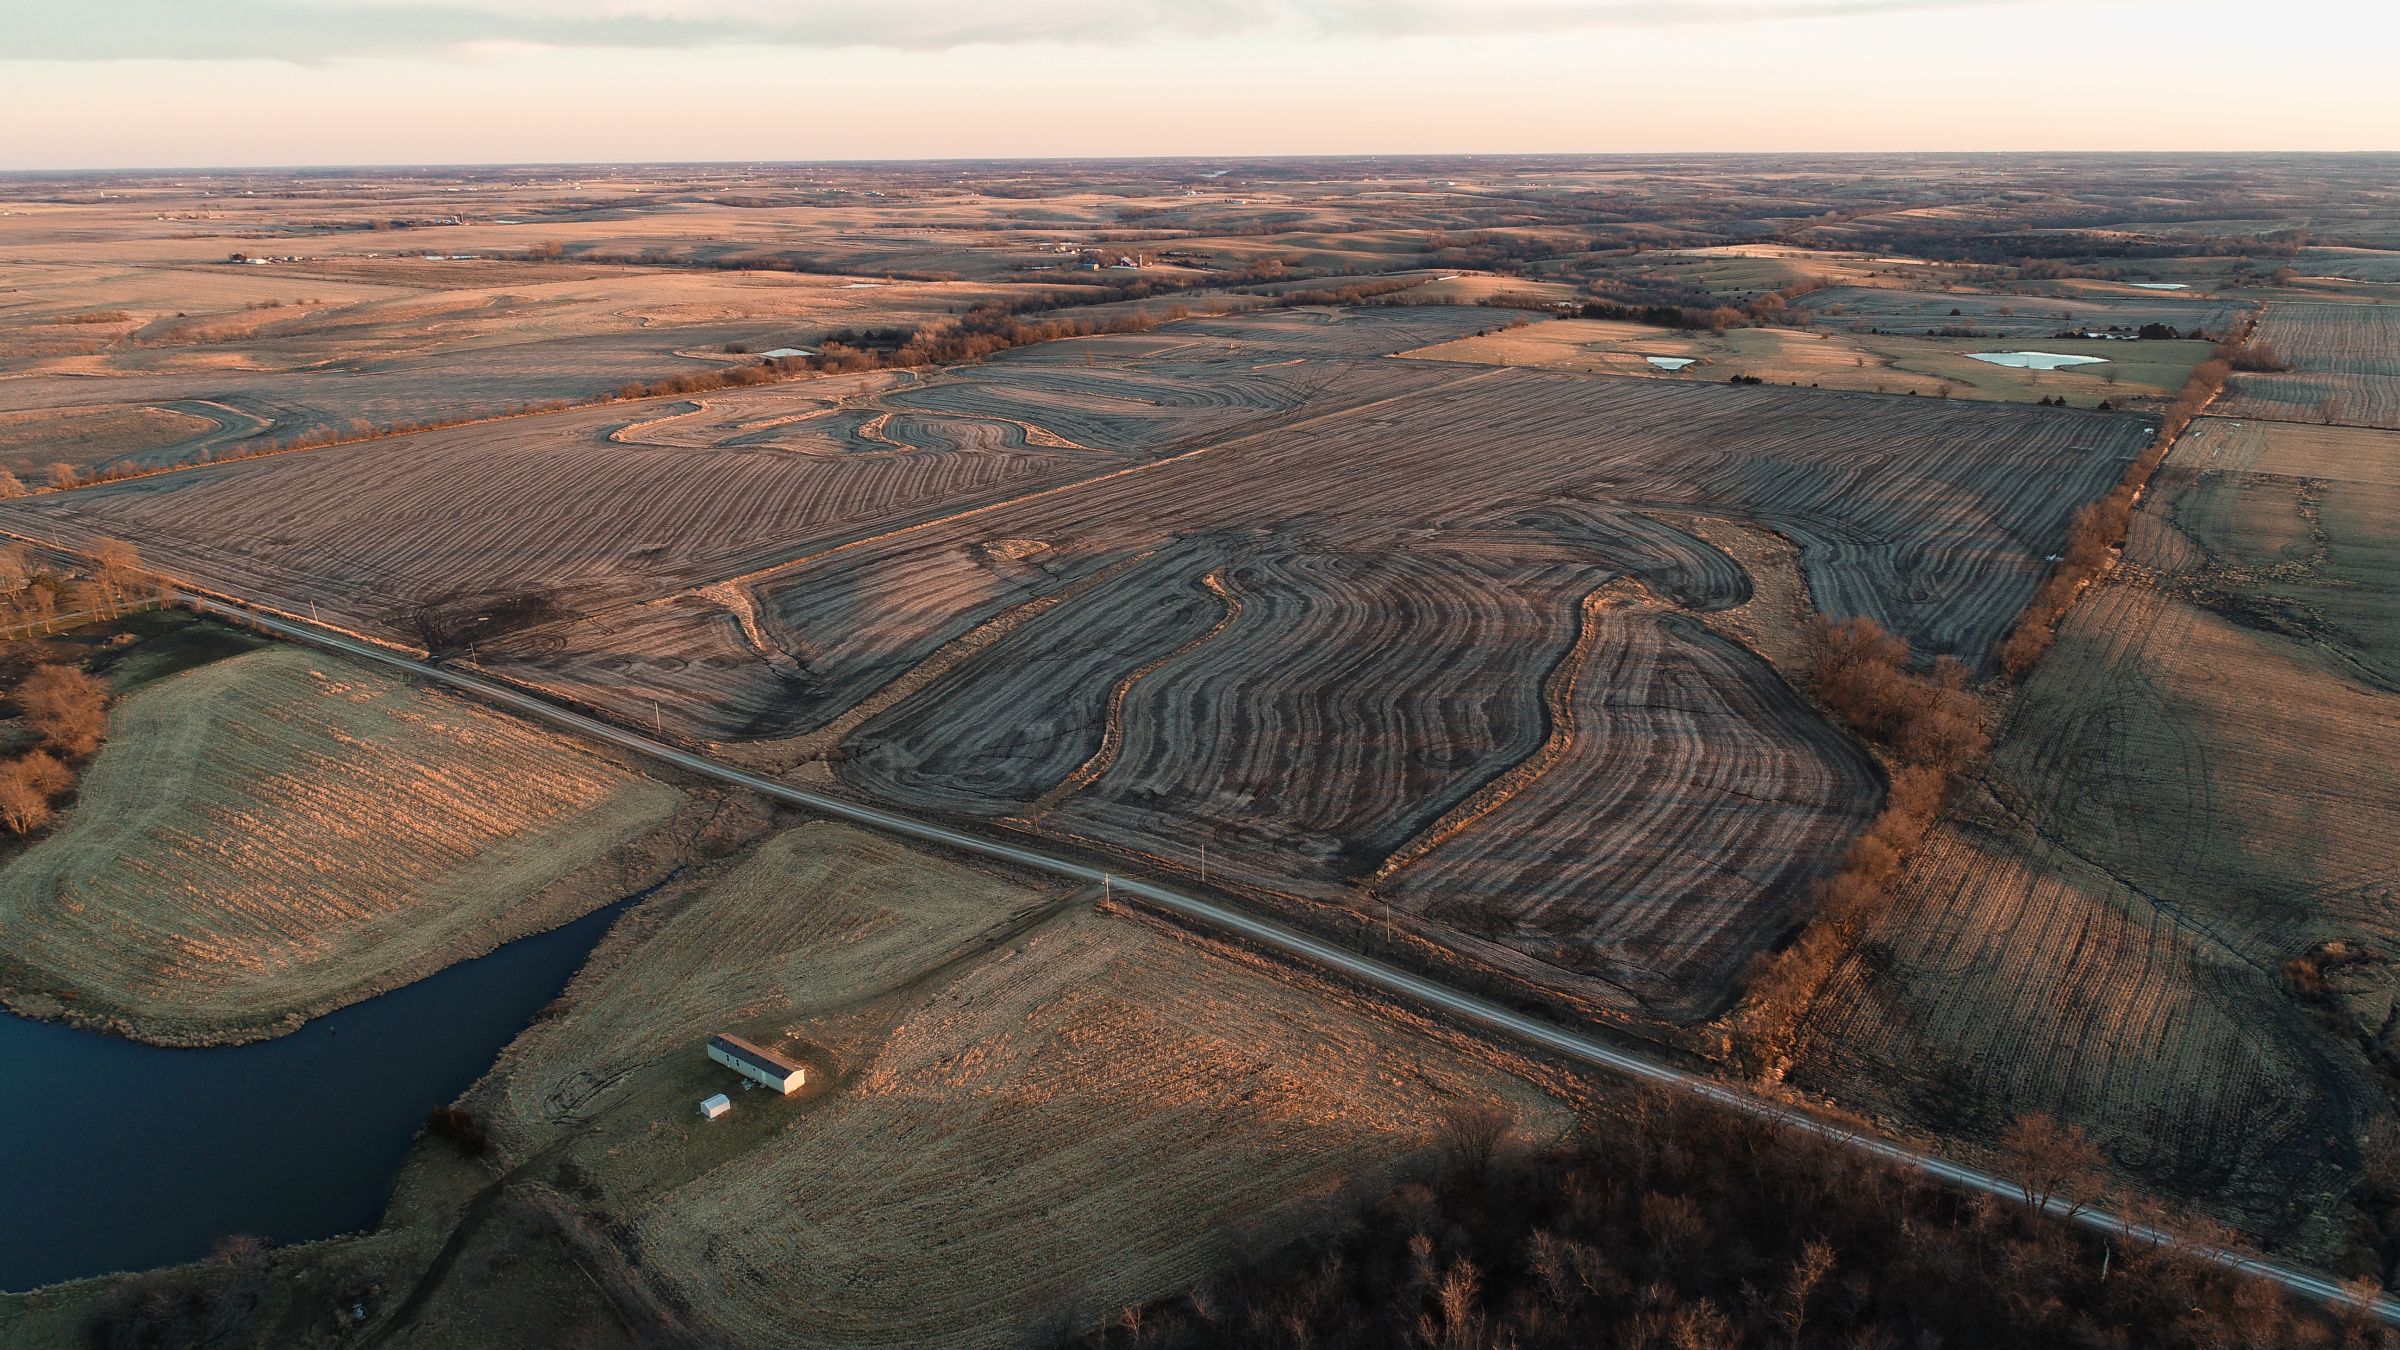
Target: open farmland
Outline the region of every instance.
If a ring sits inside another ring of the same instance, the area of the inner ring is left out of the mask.
[[[201,583],[306,613],[311,604],[396,633],[422,607],[535,594],[549,617],[580,613],[768,566],[815,545],[1106,468],[1105,460],[1048,447],[962,451],[953,443],[837,440],[841,396],[884,377],[841,377],[811,386],[824,403],[809,422],[766,429],[752,423],[789,418],[792,396],[778,389],[713,394],[702,407],[722,437],[715,444],[674,437],[670,402],[589,410],[194,469],[16,503],[15,529],[67,542],[109,532],[139,536],[147,556]],[[289,511],[295,499],[322,504],[303,517]]]
[[[1442,836],[1399,872],[1401,904],[1449,926],[1464,923],[1556,964],[1543,973],[1608,1006],[1685,1014],[1722,996],[1724,977],[1787,921],[1787,905],[1873,805],[1874,771],[1794,703],[1758,658],[1675,623],[1585,626],[1591,600],[1619,577],[1702,613],[1748,601],[1751,581],[1724,553],[1645,512],[1709,511],[1762,524],[1794,541],[1819,608],[1876,615],[1926,647],[1981,657],[2040,573],[2010,539],[2062,535],[2075,481],[2097,490],[2149,432],[2143,421],[1862,398],[1837,421],[1821,395],[1488,372],[1310,421],[1307,436],[1262,431],[1123,475],[828,553],[757,581],[759,629],[798,669],[749,686],[748,727],[762,729],[780,696],[788,734],[813,733],[920,668],[939,673],[845,735],[841,774],[880,796],[1135,851],[1181,871],[1209,852],[1214,877],[1334,899],[1378,877],[1424,832]],[[1610,716],[1606,680],[1583,686],[1593,707],[1553,704],[1566,661],[1663,665],[1697,703],[1649,722]],[[1641,763],[1641,786],[1622,785],[1624,832],[1594,851],[1574,783],[1622,772]],[[1698,748],[1763,715],[1754,782],[1715,777]],[[1773,803],[1706,860],[1677,853],[1696,822],[1738,818],[1762,795]],[[1904,460],[1862,447],[1981,444],[1993,458]],[[1623,887],[1667,906],[1697,930],[1622,898]],[[1408,416],[1416,397],[1441,409],[1439,430]],[[1688,885],[1715,876],[1706,904]]]
[[[1814,314],[1821,325],[1900,335],[1938,335],[1950,329],[2013,339],[2048,338],[2063,331],[2132,332],[2149,323],[2165,324],[2185,333],[2200,329],[2214,337],[2222,334],[2238,317],[2240,307],[2221,301],[2156,297],[2078,295],[2068,296],[2000,294],[1960,291],[1914,291],[1875,287],[1833,287],[1806,294],[1797,302]]]
[[[514,720],[327,655],[275,647],[214,662],[142,687],[114,711],[112,736],[83,780],[81,803],[63,827],[0,870],[0,923],[10,934],[4,977],[17,1006],[109,1023],[166,1043],[255,1038],[440,968],[512,937],[565,921],[634,889],[654,862],[647,837],[675,814],[681,794]]]
[[[2009,367],[1969,359],[1970,353],[1991,351],[1990,339],[1908,337],[1830,328],[1748,327],[1718,332],[1615,321],[1560,319],[1447,342],[1405,353],[1410,357],[1680,381],[1719,382],[1739,378],[1836,390],[2025,402],[2064,398],[2081,407],[2107,401],[2117,408],[2154,408],[2175,392],[2212,349],[2206,342],[2043,338],[2044,352],[2099,358],[2102,363],[2048,370]],[[1652,357],[1688,362],[1675,370],[1659,366]]]
[[[1863,751],[1830,727],[1753,655],[1685,618],[1654,606],[1594,607],[1572,665],[1554,674],[1550,735],[1525,782],[1499,782],[1383,866],[1379,885],[1401,905],[1470,935],[1486,956],[1506,966],[1523,958],[1581,977],[1594,1000],[1681,1020],[1702,1016],[1717,1006],[1743,963],[1772,943],[1792,917],[1789,902],[1870,818],[1883,790],[1879,772]]]
[[[2400,306],[2278,301],[2269,304],[2256,332],[2256,339],[2270,345],[2292,369],[2278,373],[2244,373],[2234,376],[2222,411],[2231,415],[2281,420],[2400,429]]]
[[[2124,564],[2071,614],[2055,650],[2012,706],[1989,774],[1915,861],[1890,914],[1874,928],[1821,1004],[1795,1076],[1802,1084],[1927,1127],[1989,1135],[2017,1111],[2048,1111],[2083,1124],[2134,1174],[2179,1193],[2200,1195],[2256,1231],[2325,1257],[2341,1252],[2349,1219],[2342,1202],[2366,1135],[2391,1113],[2381,1080],[2394,1063],[2395,951],[2400,932],[2389,881],[2400,864],[2400,802],[2387,767],[2400,752],[2400,637],[2391,588],[2400,571],[2400,434],[2345,432],[2336,457],[2319,431],[2204,418],[2170,459],[2137,517]]]
[[[1204,1277],[1243,1232],[1282,1233],[1322,1216],[1344,1188],[1421,1153],[1460,1104],[1504,1103],[1524,1138],[1549,1138],[1568,1123],[1561,1105],[1476,1049],[1350,995],[1074,897],[1036,891],[835,826],[814,824],[779,835],[645,932],[615,935],[568,994],[562,1015],[535,1027],[470,1100],[489,1108],[509,1159],[578,1179],[573,1193],[715,1340],[815,1345],[1012,1345],[1052,1324],[1076,1324]],[[728,1024],[810,1063],[811,1085],[792,1098],[737,1092],[732,1116],[710,1124],[691,1119],[690,1099],[728,1084],[698,1046]]]
[[[1816,610],[1871,616],[1923,649],[1982,664],[2064,540],[2069,519],[2152,435],[2146,418],[1798,390],[1604,379],[1384,357],[1489,323],[1470,308],[1371,308],[1190,320],[1148,334],[1056,342],[821,408],[798,385],[670,405],[621,427],[595,412],[539,421],[550,436],[492,464],[482,436],[433,432],[414,456],[349,447],[79,491],[12,507],[26,529],[135,535],[153,559],[196,582],[424,640],[411,608],[440,601],[466,615],[448,649],[622,717],[755,742],[770,765],[831,756],[850,785],[901,803],[979,816],[1188,868],[1208,849],[1217,875],[1271,892],[1353,905],[1408,852],[1396,899],[1411,921],[1470,925],[1602,1005],[1681,1015],[1715,1005],[1744,957],[1784,928],[1793,902],[1871,808],[1877,785],[1855,751],[1811,724],[1757,657],[1685,623],[1594,623],[1594,596],[1624,580],[1673,607],[1707,614],[1748,602],[1753,581],[1731,557],[1662,517],[1707,514],[1789,539]],[[1569,661],[1659,671],[1689,705],[1651,720],[1557,701]],[[1572,783],[1644,765],[1604,857],[1590,858]],[[1757,764],[1737,779],[1706,768],[1708,738],[1757,735]],[[1696,821],[1738,818],[1719,855],[1677,855]],[[344,501],[301,527],[263,514],[295,493]],[[476,619],[475,607],[528,611],[519,631]],[[899,507],[878,501],[895,480],[922,486]],[[1704,874],[1688,905],[1651,909]]]
[[[197,462],[311,435],[346,435],[424,421],[498,417],[557,402],[588,402],[624,385],[757,363],[752,353],[812,343],[824,333],[858,326],[906,328],[994,294],[993,287],[921,282],[871,285],[839,277],[542,263],[520,258],[456,261],[364,253],[255,267],[230,264],[189,244],[181,255],[148,247],[117,266],[76,265],[31,248],[12,266],[0,260],[0,378],[0,464],[14,468],[5,426],[10,419],[77,418],[77,433],[51,441],[35,468],[62,461],[82,470]]]

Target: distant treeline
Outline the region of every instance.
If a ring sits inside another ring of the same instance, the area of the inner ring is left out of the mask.
[[[957,318],[929,323],[913,330],[883,329],[826,338],[816,356],[804,359],[812,369],[835,372],[950,364],[979,359],[1011,348],[1067,338],[1146,331],[1192,313],[1186,306],[1097,317],[1025,317],[1023,306],[994,301],[978,305]],[[1423,284],[1422,277],[1372,279],[1314,289],[1288,291],[1267,299],[1265,308],[1370,303]]]

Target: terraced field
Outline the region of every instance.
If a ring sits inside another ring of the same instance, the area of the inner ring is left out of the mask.
[[[1404,1023],[1339,991],[1077,900],[1024,889],[836,826],[788,831],[648,934],[612,936],[554,1020],[537,1026],[478,1092],[512,1158],[552,1144],[582,1179],[581,1197],[718,1340],[827,1346],[1019,1344],[1053,1319],[1089,1320],[1205,1275],[1242,1233],[1280,1234],[1324,1214],[1341,1186],[1421,1153],[1457,1103],[1501,1103],[1527,1138],[1549,1137],[1567,1124],[1557,1100],[1444,1033]],[[737,1092],[732,1116],[705,1124],[691,1117],[690,1099],[726,1084],[698,1047],[727,1025],[781,1044],[820,1070],[796,1098]]]
[[[1863,751],[1828,726],[1754,655],[1680,615],[1636,604],[1595,607],[1572,668],[1554,677],[1550,737],[1521,782],[1503,780],[1388,861],[1377,879],[1397,904],[1467,933],[1489,959],[1570,983],[1597,1002],[1679,1021],[1705,1016],[1719,1005],[1743,962],[1772,942],[1793,918],[1792,902],[1871,817],[1881,799],[1882,777]]]
[[[817,725],[970,628],[1173,538],[1208,531],[1292,532],[1344,548],[1438,542],[1455,530],[1538,543],[1539,530],[1507,525],[1507,512],[1576,501],[1722,511],[1761,521],[1799,543],[1813,593],[1828,612],[1869,614],[1922,647],[1978,662],[2038,582],[2043,560],[2024,541],[2061,539],[2073,509],[2113,476],[2149,431],[2140,419],[1756,389],[1589,380],[1534,372],[1457,369],[1445,383],[1314,417],[1306,423],[1216,443],[1156,465],[804,560],[757,582],[761,628],[808,667],[821,692],[786,710],[795,733]]]
[[[1981,662],[2039,582],[2075,511],[2112,481],[2152,431],[2147,418],[1818,391],[1604,379],[1383,357],[1490,319],[1469,309],[1366,309],[1186,321],[1146,335],[1051,343],[834,405],[797,386],[658,407],[626,427],[585,413],[541,421],[553,437],[493,459],[476,436],[428,435],[417,455],[324,453],[210,469],[18,505],[36,527],[140,537],[148,555],[207,584],[402,629],[412,601],[481,609],[532,591],[573,617],[473,635],[482,664],[641,723],[754,742],[772,768],[828,756],[857,790],[1191,867],[1205,848],[1222,879],[1346,904],[1399,874],[1401,915],[1455,934],[1462,914],[1509,952],[1600,1000],[1683,1014],[1715,1004],[1729,972],[1788,921],[1789,903],[1873,806],[1877,784],[1853,751],[1807,723],[1765,667],[1671,615],[1594,634],[1589,607],[1605,587],[1630,585],[1665,609],[1722,612],[1751,598],[1743,566],[1665,518],[1702,512],[1788,540],[1817,610],[1872,616],[1923,650]],[[1571,653],[1659,691],[1655,708],[1586,683],[1588,706],[1554,695]],[[1750,749],[1743,775],[1712,778],[1703,743],[1733,735]],[[294,496],[347,503],[301,530],[265,514]],[[1714,849],[1688,850],[1686,833],[1722,822]]]
[[[2292,368],[2287,372],[2236,374],[2218,411],[2231,416],[2400,429],[2400,306],[2276,301],[2268,305],[2255,337],[2271,345]]]
[[[2082,1122],[2136,1174],[2200,1197],[2302,1251],[2339,1252],[2360,1136],[2390,1112],[2377,1072],[2393,1055],[2400,920],[2389,881],[2400,862],[2400,799],[2387,768],[2400,748],[2400,636],[2393,626],[2400,436],[2204,419],[2176,452],[2137,517],[2125,565],[2071,614],[2057,647],[2013,705],[1989,776],[1913,865],[1897,905],[1821,1005],[1799,1081],[1878,1111],[1989,1136],[2017,1111],[2046,1110]],[[2297,958],[2330,970],[2328,994],[2304,996],[2289,971]]]
[[[582,614],[770,565],[806,549],[969,502],[988,501],[1085,472],[1086,458],[1054,450],[989,453],[885,445],[876,454],[796,453],[788,446],[742,444],[740,434],[709,448],[610,439],[627,411],[596,409],[202,468],[13,503],[1,525],[71,543],[105,533],[140,538],[145,556],[193,580],[305,612],[311,604],[396,633],[410,609],[450,597],[545,593],[564,610]],[[730,393],[710,400],[721,411],[746,397]]]
[[[110,1021],[151,1039],[173,1042],[252,1038],[287,1031],[297,1018],[338,1007],[620,897],[644,864],[625,849],[674,814],[681,794],[502,715],[321,654],[281,646],[215,662],[142,688],[115,710],[113,735],[83,781],[81,802],[64,827],[0,871],[0,923],[9,933],[5,972],[14,1000],[56,1013],[55,994],[71,996],[77,1017]]]

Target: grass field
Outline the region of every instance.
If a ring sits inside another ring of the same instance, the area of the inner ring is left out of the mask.
[[[2137,517],[2124,564],[2071,614],[2055,650],[2011,706],[1991,771],[1916,861],[1895,905],[1821,1006],[1801,1082],[1926,1127],[1989,1136],[2014,1112],[2044,1110],[2084,1123],[2135,1177],[2209,1202],[2297,1251],[2331,1259],[2348,1239],[2345,1197],[2366,1131],[2388,1116],[2400,923],[2389,884],[2400,857],[2400,798],[2386,767],[2400,751],[2400,628],[2394,627],[2400,435],[2203,419],[2170,459]],[[2296,959],[2335,967],[2332,995],[2310,995],[2290,974]]]
[[[2150,407],[2172,395],[2211,349],[2206,342],[2043,339],[2022,344],[2004,340],[1896,336],[1827,325],[1811,328],[1740,328],[1719,332],[1662,328],[1627,322],[1568,319],[1527,325],[1412,351],[1410,357],[1706,383],[1744,376],[1770,383],[1887,394],[2021,402],[2063,397],[2076,406]],[[2046,370],[2007,367],[1969,359],[1969,353],[2016,349],[2023,344],[2053,354],[2100,357],[2107,363]],[[1650,362],[1652,356],[1693,362],[1673,371]]]
[[[15,1006],[101,1022],[168,1044],[248,1039],[287,1031],[301,1019],[405,982],[524,933],[564,921],[635,888],[655,863],[643,838],[674,815],[681,794],[508,718],[333,657],[281,647],[228,657],[141,686],[113,711],[111,737],[83,780],[80,800],[62,828],[0,870],[0,922],[9,930],[8,981]]]
[[[1321,1215],[1337,1193],[1421,1153],[1458,1102],[1504,1102],[1529,1140],[1560,1132],[1569,1116],[1554,1098],[1441,1034],[1309,980],[1121,914],[1094,911],[1091,896],[1024,887],[831,824],[786,830],[665,917],[615,933],[569,992],[563,1013],[534,1027],[469,1101],[493,1119],[507,1163],[572,1195],[716,1340],[821,1345],[1010,1345],[1054,1327],[1076,1326],[1204,1275],[1238,1234],[1275,1233]],[[699,1051],[708,1033],[727,1028],[780,1045],[813,1067],[811,1085],[789,1099],[736,1091],[730,1118],[700,1122],[692,1103],[733,1083]]]

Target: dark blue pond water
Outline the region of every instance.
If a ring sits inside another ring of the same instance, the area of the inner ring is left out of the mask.
[[[246,1233],[285,1243],[371,1227],[381,1213],[413,1136],[430,1108],[454,1100],[564,986],[622,909],[620,904],[322,1018],[278,1040],[228,1048],[166,1049],[0,1013],[0,1289],[21,1290],[79,1276],[177,1263],[205,1256],[222,1236]]]

